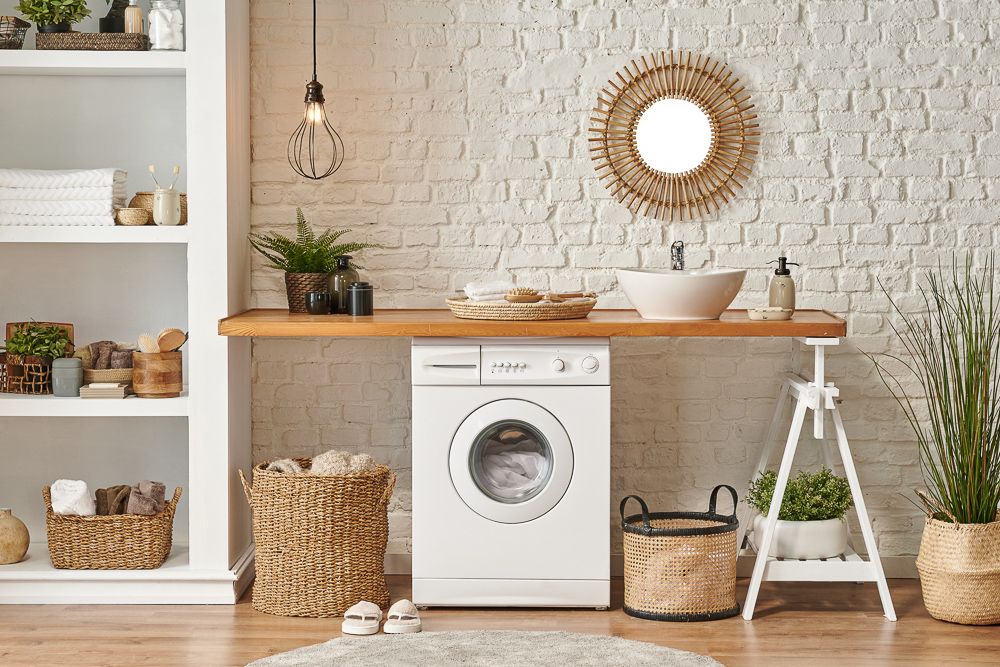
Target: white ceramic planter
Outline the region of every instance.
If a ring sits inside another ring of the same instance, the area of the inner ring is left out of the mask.
[[[846,552],[848,534],[846,522],[840,519],[813,521],[791,521],[777,520],[775,533],[769,554],[774,557],[792,559],[806,559],[831,558]],[[754,534],[757,542],[763,539],[766,517],[758,514],[754,520]]]

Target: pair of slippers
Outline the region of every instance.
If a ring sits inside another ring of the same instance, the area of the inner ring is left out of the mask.
[[[361,601],[350,608],[345,612],[342,627],[342,634],[361,635],[372,635],[378,632],[383,619],[382,611],[377,604],[366,601]],[[414,604],[406,599],[398,601],[389,608],[387,615],[387,619],[382,627],[383,632],[387,634],[395,634],[416,633],[421,631],[422,627],[418,611]]]

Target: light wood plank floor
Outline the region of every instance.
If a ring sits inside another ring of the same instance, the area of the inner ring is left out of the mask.
[[[889,581],[900,620],[895,624],[884,620],[874,584],[764,584],[754,622],[746,623],[740,617],[712,622],[687,624],[646,621],[626,616],[621,610],[621,579],[614,581],[612,611],[433,609],[423,612],[425,630],[496,629],[558,630],[620,636],[708,654],[727,665],[857,666],[862,665],[1000,665],[1000,627],[962,627],[933,620],[924,612],[916,580]],[[0,606],[0,665],[142,666],[195,665],[207,667],[243,665],[254,659],[339,636],[339,622],[335,619],[304,619],[276,617],[254,612],[247,598],[235,606]],[[390,582],[393,599],[409,596],[409,578],[393,577]],[[747,581],[741,579],[739,599],[743,598]]]

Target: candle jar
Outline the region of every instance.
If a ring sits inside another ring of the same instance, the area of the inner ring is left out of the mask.
[[[173,226],[180,224],[181,218],[181,200],[179,191],[172,189],[157,188],[153,194],[153,210],[152,214],[154,223],[158,225]]]
[[[348,314],[355,316],[370,316],[374,314],[373,301],[373,286],[367,282],[353,282],[348,289]]]
[[[53,360],[52,369],[52,377],[53,395],[60,397],[79,397],[80,388],[83,384],[83,375],[82,360],[78,358],[58,358]]]
[[[148,18],[150,46],[151,50],[184,50],[183,23],[183,15],[176,0],[153,0]]]

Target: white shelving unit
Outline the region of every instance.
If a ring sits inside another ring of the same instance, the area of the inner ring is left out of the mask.
[[[30,115],[11,120],[34,138],[0,154],[0,166],[39,168],[130,166],[129,191],[148,189],[148,176],[135,168],[156,160],[165,168],[183,146],[190,223],[184,227],[25,228],[0,226],[0,322],[36,317],[77,324],[77,342],[135,335],[134,328],[185,315],[191,338],[185,348],[185,393],[176,399],[82,399],[0,394],[0,453],[8,463],[0,471],[0,505],[27,508],[33,541],[26,561],[0,568],[0,604],[92,604],[96,603],[233,604],[254,577],[248,512],[235,470],[250,468],[249,341],[217,336],[217,320],[248,305],[249,277],[246,237],[249,214],[249,17],[246,2],[208,0],[186,4],[186,52],[0,51],[0,82],[18,89],[17,107],[6,106],[7,112],[21,108],[65,115],[66,128],[32,128]],[[157,570],[75,571],[54,569],[49,561],[40,511],[40,489],[59,467],[126,481],[137,470],[176,468],[166,483],[185,487],[175,526],[175,545],[167,562]],[[51,99],[62,86],[74,90],[53,109]],[[161,133],[162,154],[150,149],[150,133]],[[123,155],[131,136],[142,140],[142,147]],[[127,114],[117,113],[121,100],[133,105]],[[34,265],[41,269],[25,280],[19,277]],[[99,118],[99,126],[81,125],[83,118]],[[105,302],[95,289],[118,294]],[[49,317],[64,310],[65,318]]]

